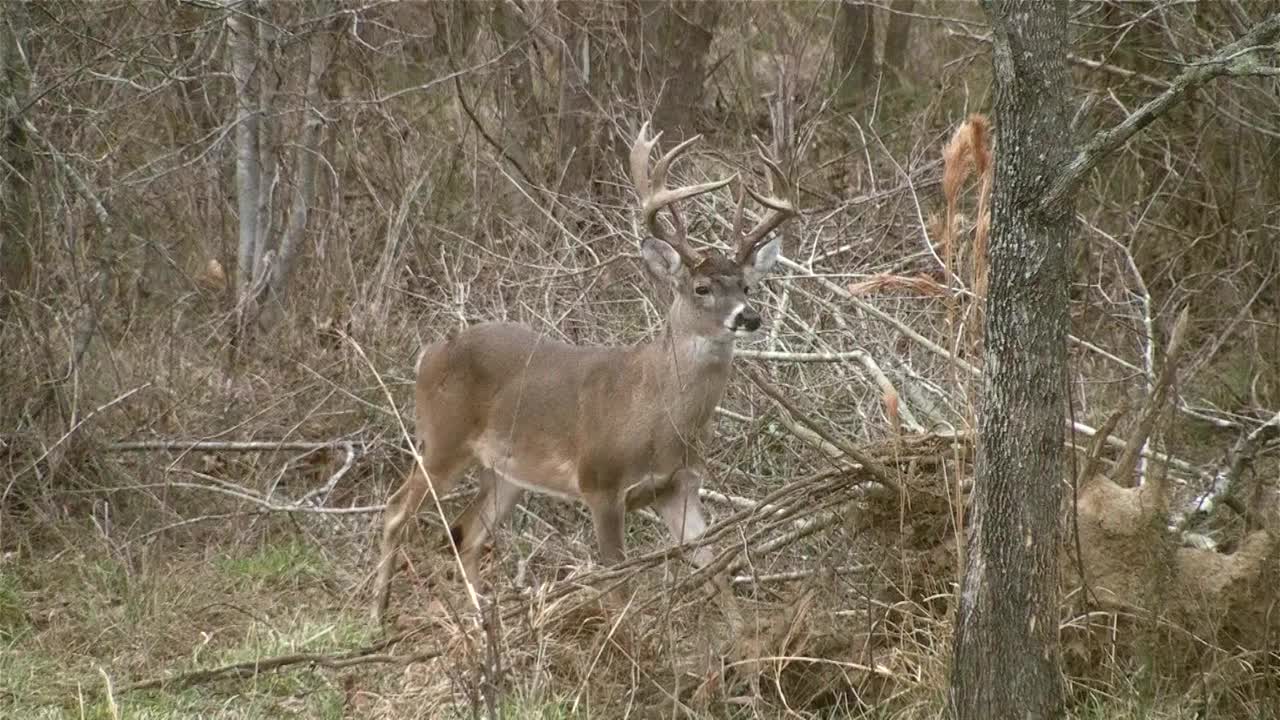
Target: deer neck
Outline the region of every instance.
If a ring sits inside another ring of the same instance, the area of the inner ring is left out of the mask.
[[[702,426],[709,420],[725,389],[733,360],[734,348],[732,338],[709,338],[698,334],[676,322],[669,322],[662,335],[646,348],[650,364],[657,370],[658,390],[666,407],[679,410],[676,414],[682,423],[692,427]]]

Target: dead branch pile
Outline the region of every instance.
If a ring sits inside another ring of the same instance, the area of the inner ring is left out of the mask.
[[[1245,514],[1259,522],[1241,525],[1232,539],[1216,548],[1184,546],[1184,535],[1172,520],[1176,497],[1165,465],[1157,464],[1144,476],[1136,472],[1141,451],[1169,413],[1168,402],[1174,394],[1178,363],[1185,346],[1186,310],[1175,324],[1155,390],[1142,410],[1119,457],[1103,471],[1102,444],[1097,441],[1088,453],[1078,481],[1075,523],[1078,534],[1078,558],[1070,544],[1064,546],[1064,580],[1076,621],[1070,623],[1071,648],[1086,659],[1098,652],[1114,652],[1117,646],[1132,654],[1145,653],[1156,636],[1162,649],[1152,659],[1170,677],[1196,677],[1213,666],[1214,655],[1241,653],[1275,657],[1280,624],[1273,611],[1280,596],[1280,509],[1274,489],[1256,496],[1265,507],[1249,508]],[[1104,620],[1089,617],[1091,609],[1104,610]],[[1115,426],[1119,412],[1107,424]]]

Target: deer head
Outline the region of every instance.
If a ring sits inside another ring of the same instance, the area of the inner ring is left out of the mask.
[[[650,273],[673,289],[674,297],[669,319],[674,332],[714,341],[725,341],[757,331],[761,324],[760,314],[749,305],[749,294],[770,271],[780,255],[781,237],[768,237],[777,226],[798,213],[787,198],[791,189],[785,174],[757,138],[757,150],[771,177],[771,194],[762,195],[743,185],[732,225],[731,245],[736,249],[732,258],[710,248],[699,252],[690,246],[686,227],[676,207],[677,202],[724,187],[737,177],[677,188],[665,187],[671,164],[701,137],[697,135],[677,145],[650,167],[650,156],[662,133],[650,137],[647,121],[641,128],[630,152],[631,177],[640,200],[642,215],[649,235],[641,244],[641,254]],[[751,230],[744,230],[746,194],[770,210]],[[671,229],[664,226],[657,216],[665,207],[671,215]]]

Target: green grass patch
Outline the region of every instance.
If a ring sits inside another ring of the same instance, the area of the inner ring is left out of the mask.
[[[18,580],[13,574],[0,569],[0,646],[10,643],[18,639],[28,627],[29,623],[25,608],[20,591]]]
[[[585,720],[589,715],[582,709],[574,710],[572,702],[568,700],[555,701],[505,696],[499,700],[499,716],[506,720]],[[453,708],[447,717],[451,720],[470,720],[474,715],[470,707],[459,706]],[[480,714],[483,718],[487,714],[482,710]]]
[[[372,641],[375,630],[363,617],[354,613],[325,619],[300,615],[290,620],[278,618],[267,623],[255,622],[249,626],[241,642],[217,652],[216,657],[204,660],[202,664],[220,665],[296,653],[317,653],[338,652],[362,646]]]
[[[328,561],[316,547],[292,538],[286,542],[261,546],[247,555],[236,557],[225,557],[217,562],[219,572],[239,583],[254,585],[291,586],[299,583],[323,578],[331,575]]]
[[[340,689],[327,684],[315,684],[296,693],[282,696],[255,692],[238,693],[231,696],[200,688],[194,688],[179,692],[148,691],[116,695],[114,712],[109,701],[100,696],[101,687],[85,689],[81,697],[72,698],[62,706],[46,705],[39,707],[0,707],[0,711],[11,712],[2,716],[35,720],[114,720],[121,717],[130,720],[188,720],[195,718],[214,720],[262,720],[266,718],[302,718],[320,720],[340,720],[343,716],[343,696]]]

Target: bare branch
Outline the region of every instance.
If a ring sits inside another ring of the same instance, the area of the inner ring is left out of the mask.
[[[352,442],[348,440],[314,441],[295,441],[273,440],[251,441],[230,441],[187,439],[155,439],[149,440],[124,441],[109,444],[104,449],[110,452],[169,451],[181,451],[267,452],[282,451],[311,451],[349,446]]]
[[[382,653],[381,651],[421,631],[421,627],[344,653],[334,654],[312,653],[295,653],[234,663],[218,667],[181,673],[127,684],[117,689],[119,693],[162,688],[169,690],[178,690],[225,678],[252,678],[264,673],[299,665],[319,666],[328,669],[341,669],[362,664],[396,664],[403,665],[426,662],[443,654],[443,650],[436,648],[415,653],[399,654]]]
[[[1055,180],[1041,202],[1042,207],[1048,208],[1062,201],[1101,160],[1120,147],[1133,136],[1169,110],[1185,96],[1195,89],[1219,77],[1262,75],[1275,68],[1265,68],[1259,65],[1256,55],[1280,35],[1280,12],[1262,21],[1242,37],[1222,48],[1211,56],[1191,63],[1185,71],[1170,82],[1169,87],[1114,127],[1099,132],[1082,147]]]
[[[1159,417],[1176,379],[1177,365],[1182,352],[1189,315],[1189,307],[1184,307],[1174,324],[1167,349],[1165,360],[1154,389],[1149,398],[1138,423],[1133,430],[1112,476],[1116,481],[1126,483],[1133,472]]]
[[[900,490],[900,486],[887,467],[878,460],[836,437],[804,414],[777,388],[752,368],[745,367],[741,370],[753,383],[789,413],[797,421],[829,443],[839,449],[847,456],[865,467],[879,483],[896,492]]]

